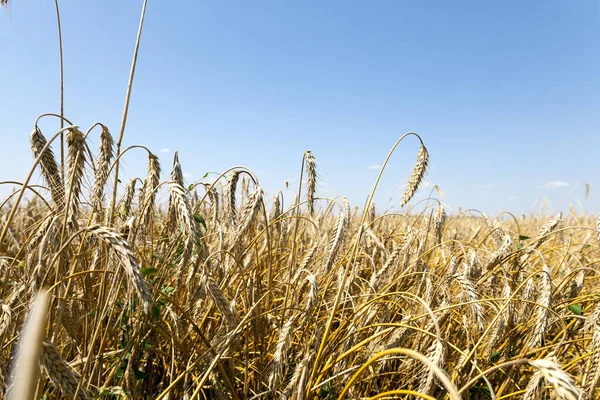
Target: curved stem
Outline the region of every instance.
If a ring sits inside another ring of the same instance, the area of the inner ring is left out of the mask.
[[[32,177],[35,170],[41,159],[52,142],[60,135],[64,132],[71,129],[78,129],[78,126],[71,125],[61,129],[52,137],[48,141],[44,147],[40,152],[29,172],[28,176],[26,178],[23,183],[18,196],[6,220],[5,225],[0,235],[0,244],[1,244],[7,232],[9,226],[18,208],[20,202],[24,194],[25,190],[28,186],[28,184]]]
[[[350,258],[346,265],[342,280],[339,285],[324,331],[317,353],[309,381],[311,385],[315,376],[328,338],[330,333],[332,324],[343,293],[343,289],[345,285],[349,269],[354,259],[355,259],[362,232],[359,228],[358,234],[353,244]],[[380,180],[388,162],[398,145],[402,142],[405,137],[412,135],[416,136],[422,144],[422,140],[419,135],[413,132],[409,132],[401,136],[392,147],[385,160],[382,166],[372,189],[366,202],[362,215],[359,226],[363,227],[368,211],[371,205],[372,201]]]
[[[369,398],[369,400],[379,399],[385,397],[387,397],[393,395],[409,395],[421,398],[428,400],[435,400],[435,398],[426,394],[417,392],[413,390],[403,389],[398,389],[394,390],[383,392]]]
[[[40,120],[44,117],[50,116],[55,117],[56,117],[62,120],[61,125],[64,123],[62,121],[63,121],[71,125],[73,125],[71,121],[70,121],[66,118],[65,117],[55,113],[46,113],[39,115],[36,119],[33,125],[37,127]]]
[[[380,358],[390,355],[405,355],[416,359],[420,361],[432,370],[448,393],[449,397],[453,400],[461,400],[460,394],[444,372],[436,365],[424,355],[416,351],[405,348],[393,348],[378,353],[371,358],[357,371],[354,374],[346,384],[338,398],[339,399],[344,399],[351,387],[358,379],[362,372],[368,368],[372,364]]]

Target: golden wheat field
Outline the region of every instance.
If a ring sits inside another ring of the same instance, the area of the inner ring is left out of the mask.
[[[256,174],[248,168],[236,167],[187,183],[178,156],[160,159],[141,143],[125,148],[122,143],[145,11],[144,1],[121,127],[110,127],[97,123],[86,129],[64,118],[61,36],[61,112],[36,118],[30,136],[31,172],[0,184],[16,189],[0,201],[0,392],[6,399],[188,399],[449,399],[453,400],[548,399],[589,400],[599,398],[600,362],[600,218],[575,212],[516,216],[512,214],[488,215],[476,210],[448,214],[441,189],[435,186],[428,197],[421,190],[430,160],[426,141],[411,131],[394,144],[364,204],[351,204],[346,197],[323,197],[319,192],[318,156],[309,151],[298,155],[299,183],[290,199],[281,192],[267,197]],[[416,159],[397,212],[380,212],[374,202],[379,180],[397,146],[412,146],[417,138]],[[126,181],[120,169],[121,160],[147,156],[147,174]],[[41,132],[40,119],[62,125],[60,130]]]
[[[345,198],[321,199],[316,191],[317,171],[315,156],[308,150],[302,157],[302,175],[295,199],[266,198],[254,173],[241,168],[225,171],[215,180],[186,185],[178,158],[163,161],[148,151],[147,175],[117,185],[116,155],[128,156],[127,149],[117,149],[108,128],[98,123],[85,132],[70,124],[47,138],[36,125],[30,136],[33,164],[31,171],[42,175],[43,185],[31,185],[27,180],[1,204],[0,268],[2,312],[0,325],[2,385],[13,398],[78,398],[237,399],[268,398],[302,399],[309,398],[594,399],[600,371],[600,311],[597,273],[599,234],[593,218],[581,214],[497,218],[476,212],[447,216],[437,193],[418,214],[405,205],[403,214],[378,214],[370,197],[365,208],[353,207]],[[402,200],[407,205],[419,187],[430,159],[423,143]],[[64,133],[64,170],[48,139],[59,138]],[[100,135],[99,149],[88,148],[89,139]],[[156,202],[160,191],[169,199],[167,205]],[[161,171],[172,165],[163,181]]]

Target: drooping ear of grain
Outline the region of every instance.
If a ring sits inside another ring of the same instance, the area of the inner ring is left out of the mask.
[[[559,367],[560,366],[554,357],[548,357],[550,358],[538,359],[529,361],[529,364],[533,366],[542,374],[545,379],[553,388],[556,398],[568,400],[578,400],[580,395],[580,389],[576,384],[573,378]]]
[[[316,191],[317,177],[317,171],[315,158],[313,154],[310,150],[307,150],[304,155],[305,162],[306,166],[307,180],[307,194],[308,210],[310,215],[314,217],[314,204]]]
[[[559,217],[551,220],[544,224],[534,239],[532,243],[533,248],[537,248],[547,240],[549,235],[558,228],[561,221],[561,217]]]
[[[140,302],[145,313],[148,314],[152,311],[153,302],[149,285],[142,276],[140,272],[140,267],[134,254],[126,240],[119,235],[108,228],[98,225],[87,227],[87,231],[92,235],[109,245],[118,256],[131,286],[134,290]]]
[[[81,380],[80,375],[70,367],[60,355],[53,343],[48,340],[44,340],[42,344],[41,365],[45,374],[50,380],[61,392],[64,396],[73,399]],[[80,387],[77,397],[78,400],[90,400],[91,396],[87,389]]]
[[[499,223],[496,219],[491,219],[484,213],[482,213],[482,217],[491,231],[493,237],[496,242],[496,244],[500,246],[504,243],[504,238],[507,236]]]
[[[529,381],[525,389],[525,392],[523,396],[523,400],[536,400],[541,399],[543,384],[542,386],[544,376],[541,371],[537,370]]]
[[[435,365],[441,368],[445,362],[446,353],[443,340],[440,338],[435,340],[428,352],[427,356],[431,361]],[[418,390],[421,393],[431,395],[435,388],[435,382],[437,381],[437,377],[433,371],[429,369],[426,374],[425,379],[421,379],[421,384]]]
[[[410,177],[405,191],[401,200],[401,207],[404,207],[412,198],[418,189],[423,180],[428,165],[429,159],[429,155],[427,150],[425,146],[421,144],[413,172]]]
[[[462,302],[469,302],[473,320],[479,330],[482,331],[484,327],[484,321],[483,308],[479,300],[479,296],[475,286],[468,276],[468,271],[466,268],[462,273],[456,274],[454,278],[460,289]]]
[[[98,215],[101,215],[104,190],[106,183],[108,179],[110,164],[114,155],[113,149],[114,143],[112,136],[106,126],[101,125],[102,129],[100,139],[101,140],[98,158],[96,167],[93,194],[94,207]]]
[[[526,263],[533,251],[537,249],[548,240],[552,232],[554,232],[559,226],[562,220],[562,211],[557,218],[550,220],[544,224],[531,243],[525,250],[525,251],[521,256],[519,260],[522,263]]]
[[[506,235],[500,248],[494,252],[484,268],[484,271],[487,271],[493,268],[507,258],[511,252],[512,245],[512,241],[510,236]]]
[[[50,146],[42,152],[48,141],[36,125],[30,136],[30,142],[34,157],[37,158],[41,156],[39,165],[44,178],[48,184],[52,198],[59,212],[64,208],[65,196],[64,188],[61,177],[61,173],[57,164],[53,153]]]
[[[209,294],[215,305],[222,315],[227,325],[227,331],[230,332],[236,329],[239,323],[239,316],[233,311],[235,311],[229,302],[225,297],[221,289],[214,279],[206,274],[204,274],[202,279],[205,292]]]

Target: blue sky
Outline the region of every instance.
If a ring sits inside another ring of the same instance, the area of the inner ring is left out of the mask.
[[[493,214],[505,209],[519,214],[537,210],[544,195],[554,209],[566,209],[570,201],[579,211],[600,212],[600,4],[596,1],[454,1],[181,1],[168,3],[149,1],[124,144],[144,144],[160,156],[165,170],[171,166],[172,151],[177,150],[189,181],[201,178],[207,171],[219,172],[235,165],[245,165],[257,173],[263,187],[270,193],[283,187],[284,180],[296,185],[303,151],[311,148],[319,163],[322,196],[346,195],[354,205],[362,206],[389,148],[405,131],[420,133],[432,157],[427,181],[442,187],[449,210],[476,208]],[[23,180],[32,161],[27,139],[37,114],[59,111],[58,50],[53,2],[13,0],[9,9],[0,11],[0,138],[4,146],[0,159],[0,180]],[[65,59],[65,115],[84,129],[99,120],[117,136],[141,5],[141,1],[61,1]],[[399,147],[386,171],[376,198],[378,209],[396,208],[418,152],[418,142],[412,138]],[[144,174],[146,156],[139,151],[125,159],[125,178]],[[59,124],[49,119],[40,126],[49,135]],[[584,182],[592,186],[587,202],[584,198]],[[424,188],[418,195],[424,198],[432,188]]]

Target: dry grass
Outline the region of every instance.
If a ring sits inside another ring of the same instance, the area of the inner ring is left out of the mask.
[[[353,212],[347,199],[320,199],[316,192],[316,160],[310,151],[304,154],[306,194],[286,207],[281,192],[268,203],[253,173],[243,169],[225,172],[218,179],[185,186],[176,154],[169,180],[161,181],[160,160],[149,152],[148,173],[137,191],[135,179],[121,184],[115,210],[107,206],[115,160],[114,141],[103,125],[99,150],[90,160],[87,139],[79,130],[68,130],[66,176],[62,176],[44,134],[34,128],[31,144],[45,188],[27,186],[28,195],[16,205],[16,194],[6,199],[0,209],[3,236],[0,240],[1,313],[0,324],[2,382],[8,382],[17,344],[28,334],[22,327],[38,289],[48,288],[50,306],[38,352],[42,374],[33,389],[40,398],[90,398],[102,395],[108,398],[338,398],[473,398],[597,398],[600,306],[597,264],[600,257],[596,218],[573,214],[551,218],[537,215],[499,220],[483,214],[447,215],[439,199],[429,199],[418,214],[407,209],[403,215],[376,214],[372,203],[364,214]],[[402,202],[413,199],[426,172],[428,153],[423,145]]]

